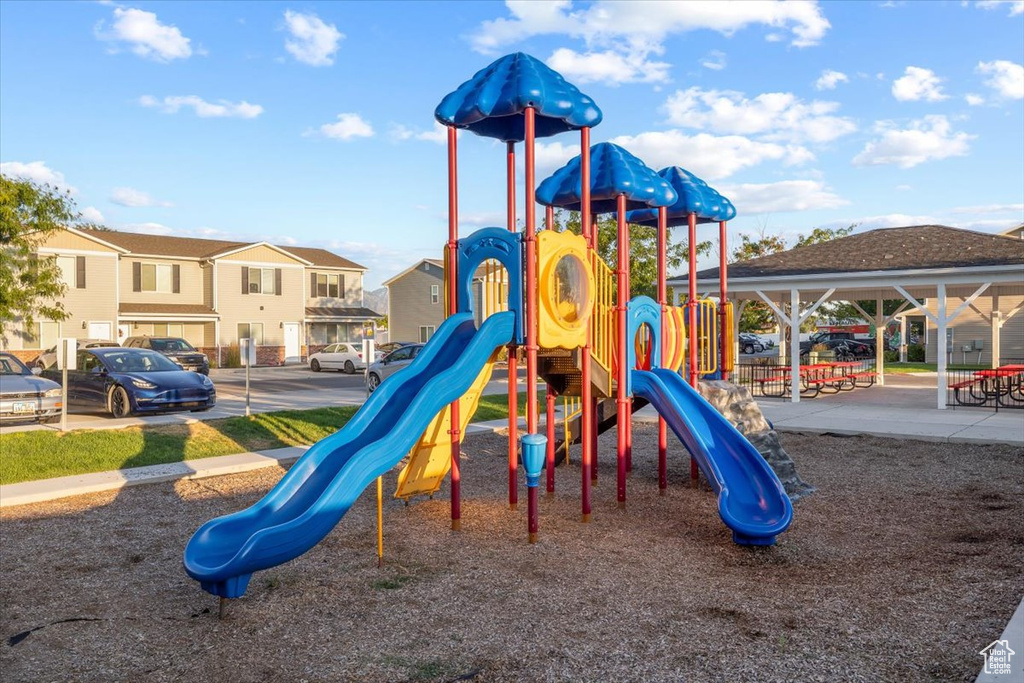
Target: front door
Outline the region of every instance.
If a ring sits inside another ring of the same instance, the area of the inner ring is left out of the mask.
[[[111,340],[113,339],[112,335],[111,324],[110,322],[88,322],[88,338],[102,340]]]
[[[283,323],[284,336],[285,356],[285,363],[294,363],[301,362],[300,335],[300,325],[297,323]]]

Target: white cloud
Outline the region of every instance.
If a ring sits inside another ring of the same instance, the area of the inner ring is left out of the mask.
[[[610,50],[579,53],[568,48],[559,48],[547,60],[548,65],[571,81],[582,83],[599,82],[610,85],[635,82],[646,83],[668,82],[669,63],[648,60],[649,52],[645,50],[637,50],[622,52]]]
[[[724,69],[727,64],[727,57],[724,52],[717,50],[711,50],[706,57],[701,60],[701,65],[706,68],[717,71]]]
[[[910,185],[905,184],[901,184],[894,187],[898,191],[909,191],[913,189],[914,188]]]
[[[338,49],[340,41],[346,36],[337,29],[335,25],[326,23],[313,13],[305,14],[288,10],[284,14],[285,23],[290,36],[285,43],[286,50],[302,63],[314,66],[328,66],[334,64],[334,56]]]
[[[1002,97],[1010,99],[1024,99],[1024,65],[1018,64],[1005,60],[996,60],[991,62],[980,62],[976,68],[977,72],[990,77],[984,83],[994,90]]]
[[[317,130],[322,137],[344,141],[348,141],[360,137],[372,137],[374,133],[373,127],[358,114],[354,113],[340,113],[336,122],[321,125]]]
[[[141,57],[161,62],[168,62],[175,59],[186,59],[192,55],[190,39],[185,37],[176,26],[163,24],[158,19],[156,14],[138,9],[117,7],[113,13],[114,20],[109,31],[104,30],[103,21],[98,24],[95,31],[97,38],[114,44],[126,42],[133,53]],[[114,46],[113,51],[118,51]]]
[[[183,108],[192,108],[197,116],[204,118],[239,118],[250,119],[258,117],[264,110],[261,105],[251,104],[246,101],[232,102],[225,100],[219,100],[215,103],[208,102],[196,95],[164,97],[162,100],[149,95],[139,97],[139,102],[142,106],[159,109],[165,113],[176,113]]]
[[[90,206],[81,210],[81,215],[80,217],[83,222],[94,224],[102,224],[106,221],[103,215],[97,208]]]
[[[816,90],[834,90],[839,83],[846,83],[850,81],[847,75],[838,71],[829,69],[822,71],[821,75],[815,83]]]
[[[688,170],[707,180],[725,178],[741,170],[768,161],[779,161],[786,165],[799,165],[813,160],[814,156],[806,148],[799,146],[760,142],[741,136],[715,136],[703,133],[691,136],[677,130],[644,132],[633,136],[617,136],[610,141],[625,147],[642,159],[647,165],[656,170],[669,166],[683,163]]]
[[[1024,204],[989,204],[985,205],[956,207],[949,211],[954,214],[968,214],[991,213],[1009,213],[1024,214]]]
[[[581,149],[578,144],[564,144],[560,142],[537,142],[535,148],[535,175],[540,179],[547,177],[552,172],[563,166],[571,159],[580,154]],[[519,153],[517,157],[517,163],[521,170],[524,159],[524,154]]]
[[[948,119],[941,115],[932,115],[911,122],[909,128],[899,129],[893,122],[881,121],[877,123],[875,129],[881,137],[868,143],[865,147],[853,160],[853,165],[874,165],[895,164],[905,169],[925,162],[966,155],[969,151],[969,141],[977,136],[961,132],[954,132]]]
[[[857,232],[862,232],[882,228],[902,227],[918,225],[929,225],[944,224],[939,219],[930,215],[913,215],[898,213],[842,219],[826,223],[821,227],[832,228],[844,228],[855,223]]]
[[[946,100],[948,96],[943,93],[941,84],[943,79],[936,76],[934,72],[928,69],[909,65],[905,70],[904,75],[893,82],[892,93],[895,98],[900,101],[918,101],[923,100],[932,102]]]
[[[128,207],[169,207],[173,206],[172,202],[153,199],[148,193],[128,187],[116,187],[112,192],[110,199],[113,203]]]
[[[506,227],[507,221],[507,214],[503,212],[460,212],[459,217],[459,222],[460,226],[473,228],[494,227]],[[447,220],[447,212],[440,217]]]
[[[664,42],[670,35],[699,30],[712,30],[728,36],[751,25],[761,25],[775,30],[765,38],[772,41],[785,39],[781,31],[789,31],[792,46],[803,47],[817,44],[831,27],[817,2],[783,2],[779,0],[735,3],[714,2],[692,3],[641,0],[630,2],[599,0],[588,5],[576,5],[568,0],[537,2],[529,0],[506,0],[508,16],[482,22],[468,37],[473,49],[484,54],[497,54],[503,47],[542,35],[563,35],[583,41],[587,46],[584,52],[564,48],[555,52],[549,62],[555,68],[568,74],[573,70],[576,80],[610,80],[615,83],[634,82],[659,82],[667,79],[668,64],[648,59],[664,52]],[[570,68],[560,70],[556,63]]]
[[[1009,11],[1007,16],[1015,16],[1024,14],[1024,0],[979,0],[975,3],[978,8],[986,10],[993,10],[1002,7],[1008,7]]]
[[[445,144],[447,141],[447,128],[441,124],[435,121],[432,128],[426,131],[414,129],[401,124],[392,124],[389,134],[392,140],[396,142],[400,142],[410,140],[416,140],[433,142],[439,144]]]
[[[125,231],[153,235],[172,235],[183,236],[183,231],[177,231],[170,227],[154,222],[146,222],[142,223],[128,223],[119,227]]]
[[[976,94],[968,93],[964,98],[967,104],[971,106],[979,106],[985,104],[985,99],[981,96]]]
[[[807,180],[788,180],[779,182],[760,184],[747,183],[721,187],[721,192],[746,214],[811,210],[836,208],[850,203],[837,195],[821,181]]]
[[[676,125],[721,133],[745,135],[764,135],[768,139],[799,141],[806,140],[818,143],[828,142],[857,130],[852,119],[832,115],[840,106],[835,102],[818,101],[804,102],[791,93],[763,93],[749,100],[742,92],[731,91],[703,90],[697,86],[675,92],[663,105],[670,122]]]
[[[0,173],[15,178],[29,180],[37,184],[44,184],[72,194],[77,193],[77,189],[67,183],[63,174],[48,167],[44,161],[22,162],[13,161],[0,163]]]

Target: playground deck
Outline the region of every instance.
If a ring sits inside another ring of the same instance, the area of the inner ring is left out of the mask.
[[[373,495],[364,495],[323,543],[291,563],[256,575],[247,597],[232,604],[226,621],[216,619],[216,601],[188,579],[180,565],[180,548],[201,521],[252,503],[281,477],[277,468],[215,479],[153,485],[0,511],[4,581],[0,585],[0,668],[10,680],[447,680],[502,681],[525,680],[809,679],[942,680],[973,678],[981,666],[978,651],[999,635],[1024,592],[1024,538],[1017,522],[1024,514],[1024,463],[1015,447],[782,435],[803,477],[820,491],[797,504],[795,523],[773,549],[736,547],[718,518],[712,493],[686,487],[687,467],[680,444],[670,440],[670,488],[666,497],[657,496],[656,429],[637,423],[628,511],[616,512],[613,460],[603,458],[592,525],[579,524],[578,451],[570,468],[558,468],[559,496],[542,502],[540,544],[525,544],[525,510],[508,512],[503,478],[507,441],[498,434],[468,437],[463,470],[464,521],[462,534],[449,532],[447,486],[433,500],[385,506],[386,568],[375,568]],[[605,434],[601,454],[612,455],[614,434]]]

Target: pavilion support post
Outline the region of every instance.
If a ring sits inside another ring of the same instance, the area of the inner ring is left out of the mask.
[[[779,355],[780,363],[785,361],[787,357],[787,348],[788,348],[786,331],[787,321],[777,315],[775,317],[779,330]],[[780,301],[780,308],[784,306],[784,303]]]
[[[1002,312],[995,309],[998,304],[998,297],[993,295],[993,308],[991,316],[991,340],[990,344],[991,350],[991,361],[990,366],[994,368],[998,367],[1000,363],[1001,351],[1000,343],[1001,339],[1001,330],[1004,322]]]
[[[900,320],[900,363],[907,363],[907,351],[908,341],[907,337],[908,331],[908,323],[906,315],[901,315]]]
[[[876,381],[879,386],[884,386],[885,383],[884,378],[885,330],[886,320],[883,308],[883,299],[877,296],[876,303],[875,323],[876,373]]]
[[[790,337],[791,401],[797,404],[800,400],[800,375],[799,371],[800,361],[800,326],[801,320],[799,291],[791,288],[790,295],[790,313],[789,317],[790,327]]]
[[[945,284],[938,284],[936,302],[937,312],[937,407],[940,411],[946,409],[947,379],[948,362],[947,355],[947,340],[946,291]]]

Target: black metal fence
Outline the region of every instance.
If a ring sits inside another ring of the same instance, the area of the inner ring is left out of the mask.
[[[816,363],[802,366],[800,386],[801,398],[812,398],[822,394],[833,394],[843,391],[850,391],[858,387],[867,387],[875,383],[874,359],[864,359],[843,363],[837,363],[819,358]],[[775,359],[764,359],[764,362],[736,365],[731,376],[732,381],[742,386],[748,387],[754,396],[781,398],[789,398],[791,393],[790,369],[789,365],[780,363]]]
[[[997,411],[1008,409],[1024,409],[1024,370],[1017,370],[1006,367],[1015,365],[1024,368],[1024,363],[1017,358],[1001,363],[1000,368],[988,370],[964,369],[959,368],[947,370],[947,406],[959,408],[967,407],[993,409]]]

